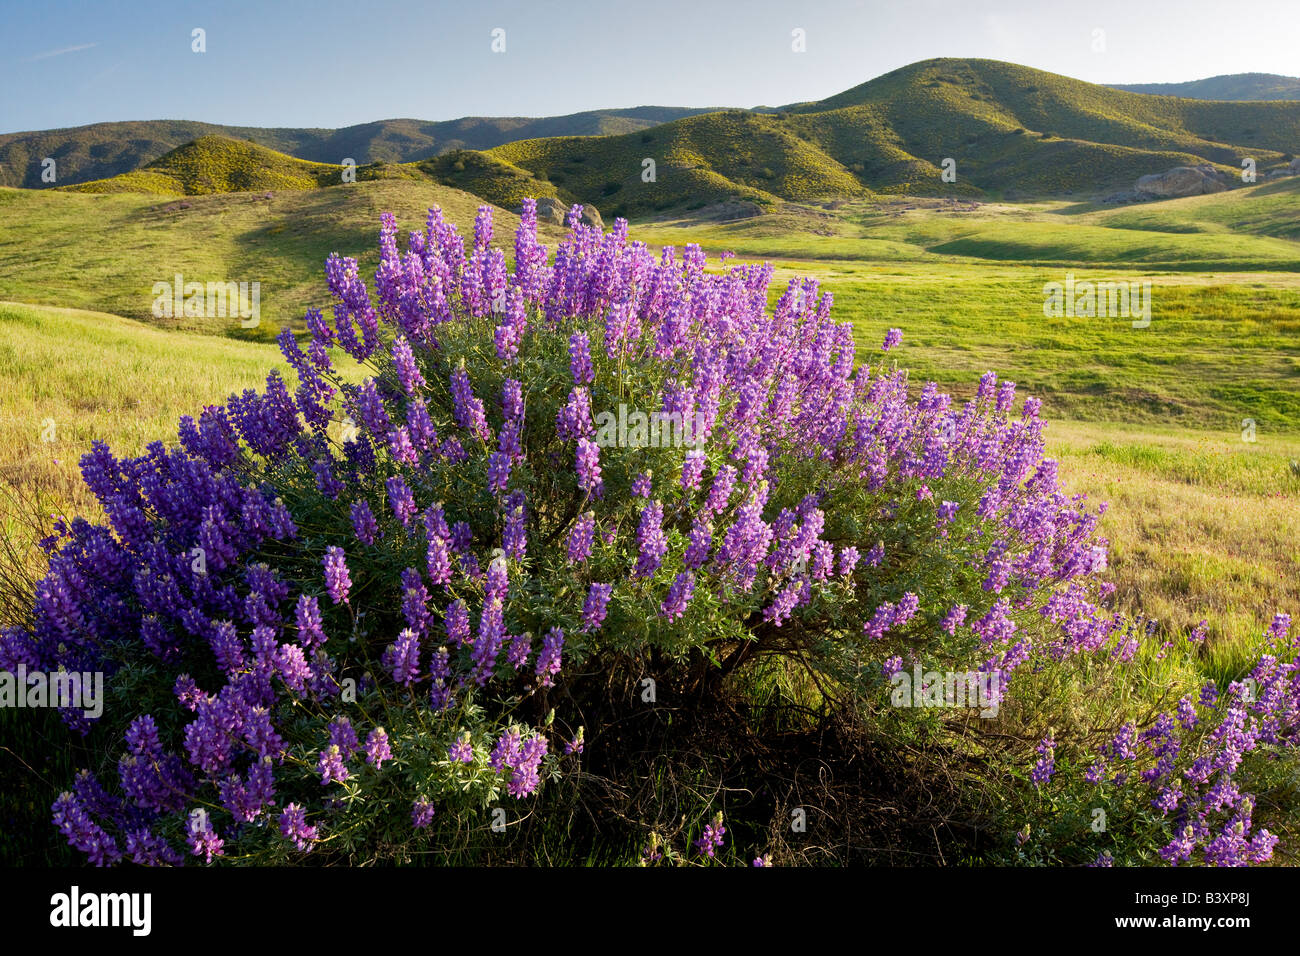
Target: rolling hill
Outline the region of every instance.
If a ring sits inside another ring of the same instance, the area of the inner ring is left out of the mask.
[[[59,186],[102,179],[137,170],[181,145],[204,136],[218,136],[249,141],[311,162],[338,163],[350,157],[358,164],[408,162],[459,149],[488,149],[516,139],[563,135],[602,135],[632,132],[707,109],[647,106],[625,109],[600,110],[546,118],[496,117],[469,117],[439,122],[405,119],[389,119],[337,129],[243,127],[170,120],[111,122],[66,129],[0,134],[0,185],[41,188],[41,160],[47,156],[56,159]]]
[[[864,198],[880,194],[1017,199],[1099,195],[1130,189],[1139,176],[1183,165],[1212,165],[1231,183],[1246,156],[1254,159],[1262,175],[1286,163],[1300,144],[1300,101],[1221,102],[1131,93],[999,61],[938,59],[910,65],[820,101],[761,111],[722,110],[670,119],[671,109],[650,115],[579,114],[606,131],[599,135],[553,135],[517,139],[484,149],[455,148],[440,152],[413,129],[400,144],[396,122],[351,128],[351,142],[320,137],[304,147],[300,131],[275,131],[283,141],[254,152],[208,136],[128,172],[76,187],[98,191],[133,191],[191,195],[215,191],[311,188],[339,183],[337,159],[319,162],[331,141],[339,152],[384,154],[358,171],[358,178],[402,178],[447,184],[509,209],[527,194],[595,205],[603,214],[639,218],[721,204],[745,216],[787,201]],[[533,121],[512,128],[510,134],[574,124],[571,116],[565,122]],[[608,132],[614,121],[648,123],[668,119],[630,132]],[[944,160],[952,160],[955,182],[943,178]],[[498,120],[491,135],[507,136]]]
[[[1113,88],[1132,92],[1197,99],[1232,101],[1300,100],[1300,78],[1266,73],[1244,73],[1217,76],[1189,82],[1121,85],[1114,83]]]
[[[184,196],[239,192],[311,189],[342,182],[340,166],[306,161],[245,141],[217,136],[204,136],[182,146],[139,169],[116,176],[60,188],[73,191],[98,193],[131,192]]]
[[[1251,156],[1262,170],[1282,164],[1300,144],[1300,102],[1218,103],[1129,93],[999,61],[938,59],[908,66],[821,101],[792,105],[771,113],[729,111],[684,118],[632,135],[516,141],[487,152],[556,186],[562,199],[594,201],[605,214],[636,216],[738,198],[766,202],[889,193],[1020,198],[1102,193],[1130,187],[1139,176],[1180,165],[1212,164],[1226,174],[1239,174],[1241,158]],[[946,157],[955,160],[956,183],[943,182],[941,165]],[[647,183],[640,174],[646,158],[656,159],[656,181]]]

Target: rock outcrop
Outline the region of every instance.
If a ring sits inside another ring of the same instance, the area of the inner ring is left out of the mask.
[[[1174,167],[1161,173],[1150,174],[1140,177],[1135,184],[1135,191],[1144,198],[1172,198],[1221,192],[1228,188],[1223,176],[1210,165]]]
[[[562,226],[566,224],[570,207],[561,200],[554,197],[542,197],[537,199],[536,208],[539,223],[548,223]],[[598,210],[593,205],[584,204],[581,219],[582,223],[603,230],[604,226],[602,218]]]
[[[537,199],[536,204],[537,216],[539,223],[548,223],[561,226],[565,224],[568,208],[560,199],[553,197],[542,197]]]

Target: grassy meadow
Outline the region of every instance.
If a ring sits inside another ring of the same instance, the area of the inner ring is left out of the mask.
[[[774,297],[792,276],[813,275],[835,296],[835,314],[854,323],[862,349],[874,350],[890,326],[906,333],[897,357],[917,383],[933,380],[960,399],[972,394],[980,375],[991,369],[1043,401],[1051,442],[1071,489],[1113,503],[1105,521],[1122,601],[1180,634],[1206,616],[1224,641],[1251,641],[1277,605],[1294,608],[1300,595],[1300,475],[1290,462],[1300,459],[1300,274],[1300,247],[1289,234],[1300,211],[1300,179],[1226,193],[1116,209],[1055,201],[1017,204],[897,198],[782,206],[776,213],[732,222],[674,218],[633,222],[634,235],[654,245],[693,243],[775,266]],[[4,348],[0,473],[8,485],[48,496],[56,511],[91,507],[79,487],[75,460],[98,437],[124,453],[173,435],[177,417],[260,381],[281,358],[270,341],[282,323],[299,321],[306,307],[329,305],[321,266],[331,251],[358,256],[372,270],[379,213],[393,210],[404,230],[421,224],[435,202],[468,234],[479,199],[448,187],[398,177],[327,189],[190,196],[181,205],[171,197],[0,189],[0,302],[0,348]],[[152,284],[177,272],[192,280],[245,279],[262,283],[262,325],[242,330],[237,319],[157,319],[150,313]],[[1069,274],[1081,279],[1151,280],[1152,323],[1140,330],[1123,318],[1043,317],[1043,285]],[[497,236],[512,232],[518,219],[499,210]],[[41,441],[46,420],[56,422],[56,442]],[[1254,421],[1253,442],[1242,439],[1245,419]]]
[[[733,249],[742,260],[774,263],[774,299],[791,277],[813,275],[835,296],[834,315],[854,324],[863,355],[874,351],[891,326],[905,331],[896,357],[918,387],[930,379],[963,400],[987,369],[1043,400],[1049,445],[1069,490],[1110,504],[1103,522],[1120,609],[1156,618],[1163,638],[1177,641],[1203,618],[1211,620],[1208,642],[1194,663],[1204,676],[1239,675],[1274,610],[1300,611],[1300,273],[1300,179],[1210,196],[1118,208],[1059,201],[1015,204],[891,197],[780,205],[770,214],[723,223],[702,214],[633,220],[632,235],[653,245],[699,243],[712,253]],[[177,196],[124,192],[0,190],[0,500],[4,581],[40,570],[35,543],[52,514],[95,514],[96,504],[81,487],[76,460],[98,439],[120,453],[139,453],[151,440],[174,441],[177,418],[263,382],[270,367],[285,367],[272,339],[283,323],[299,323],[306,308],[329,305],[322,264],[330,251],[360,257],[363,275],[373,272],[380,212],[394,211],[403,230],[421,225],[434,202],[470,236],[478,197],[428,180],[397,175],[344,186]],[[179,272],[194,281],[260,281],[261,327],[243,330],[236,319],[155,319],[151,286]],[[1045,318],[1042,287],[1068,274],[1083,278],[1151,280],[1152,323],[1136,330],[1127,318]],[[25,767],[20,786],[0,800],[0,826],[44,815],[50,783],[66,771],[56,754],[48,767]],[[41,832],[14,850],[34,861],[64,861]],[[513,233],[518,218],[501,209],[495,217],[498,241]],[[1151,686],[1175,680],[1153,659]],[[19,758],[0,752],[0,768]]]
[[[1283,181],[1240,191],[1122,208],[1067,203],[977,204],[911,198],[787,207],[776,215],[724,223],[669,219],[645,223],[638,234],[655,243],[697,242],[711,250],[734,249],[742,260],[772,261],[779,291],[792,276],[815,275],[835,298],[834,313],[854,323],[861,349],[875,350],[889,327],[904,329],[903,345],[892,353],[917,385],[932,380],[961,400],[973,395],[980,376],[990,369],[1043,401],[1049,445],[1070,490],[1110,504],[1102,526],[1112,545],[1111,565],[1121,608],[1158,619],[1166,636],[1180,636],[1208,617],[1212,646],[1228,657],[1247,654],[1274,612],[1300,606],[1300,275],[1294,274],[1300,245],[1282,236],[1300,209],[1300,181]],[[1044,283],[1064,281],[1068,272],[1078,280],[1151,280],[1151,325],[1137,330],[1123,317],[1044,317]],[[1021,262],[1004,249],[983,259],[953,249],[989,250],[978,237],[1016,236]],[[1199,261],[1214,249],[1222,251],[1217,264]]]

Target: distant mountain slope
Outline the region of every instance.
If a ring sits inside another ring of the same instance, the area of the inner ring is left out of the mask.
[[[1261,175],[1285,164],[1300,144],[1300,101],[1222,102],[1140,94],[1105,87],[1030,68],[992,60],[938,59],[915,63],[818,102],[773,109],[700,112],[661,123],[673,110],[576,114],[602,135],[551,135],[521,139],[526,132],[581,125],[574,117],[532,121],[467,121],[471,129],[436,133],[415,121],[388,121],[336,132],[277,130],[277,144],[261,144],[286,154],[274,159],[245,152],[244,163],[269,163],[267,173],[204,180],[195,176],[193,158],[167,158],[166,169],[147,166],[120,179],[94,183],[94,190],[208,191],[228,188],[300,188],[337,183],[337,163],[346,156],[376,161],[357,177],[433,179],[512,209],[526,194],[592,204],[605,215],[646,216],[669,210],[725,203],[739,214],[779,202],[894,194],[1019,198],[1101,194],[1130,189],[1140,176],[1182,165],[1215,165],[1229,183],[1239,180],[1242,159],[1253,158]],[[489,148],[448,148],[473,138],[510,140]],[[653,124],[636,130],[610,133],[610,128],[629,123]],[[225,145],[223,165],[238,164],[233,147]],[[305,167],[323,159],[334,172]],[[956,179],[943,178],[947,160]]]
[[[604,135],[632,132],[708,109],[648,106],[623,109],[599,110],[547,118],[471,117],[439,122],[404,119],[389,119],[338,129],[237,127],[190,121],[157,120],[103,123],[75,128],[0,134],[0,185],[41,188],[41,161],[48,156],[57,160],[57,186],[111,177],[140,168],[179,146],[206,135],[246,140],[305,160],[338,164],[349,157],[359,164],[375,162],[407,162],[431,157],[456,149],[487,149],[516,139],[561,135]]]
[[[556,186],[562,198],[595,201],[606,215],[642,215],[680,205],[698,205],[730,199],[771,200],[863,195],[870,192],[958,195],[1044,196],[1129,189],[1139,176],[1178,165],[1210,163],[1227,173],[1239,173],[1241,158],[1251,156],[1262,170],[1281,164],[1300,143],[1300,102],[1217,103],[1134,94],[1012,64],[986,60],[937,59],[908,66],[819,102],[791,105],[772,112],[729,111],[680,119],[631,136],[517,141],[488,152]],[[956,182],[942,181],[943,160],[955,161]],[[645,159],[655,159],[655,180],[648,183],[642,175]]]
[[[1242,73],[1224,75],[1198,80],[1178,83],[1136,84],[1129,85],[1111,84],[1112,88],[1131,92],[1210,100],[1233,101],[1300,100],[1300,78],[1266,73]]]

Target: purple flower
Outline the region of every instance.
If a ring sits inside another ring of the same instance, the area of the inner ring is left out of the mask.
[[[332,782],[343,782],[349,778],[349,773],[346,767],[338,745],[332,745],[320,752],[318,763],[318,770],[321,775],[321,785],[325,786]]]
[[[708,560],[712,545],[712,524],[704,519],[696,519],[688,536],[688,544],[683,556],[683,564],[688,571],[699,570]]]
[[[696,449],[687,452],[684,458],[682,468],[681,485],[683,492],[689,492],[698,489],[701,483],[706,462],[704,452]]]
[[[355,536],[365,545],[373,545],[379,534],[376,519],[367,501],[362,500],[352,504],[351,513]]]
[[[283,838],[293,843],[299,851],[311,852],[311,843],[317,840],[317,828],[307,824],[305,809],[296,803],[288,803],[280,814],[279,825],[280,832]]]
[[[331,745],[338,747],[343,759],[349,759],[361,747],[355,730],[346,716],[339,716],[329,726],[329,737]]]
[[[412,492],[400,476],[392,476],[387,480],[385,485],[390,506],[394,514],[403,527],[408,527],[417,509]]]
[[[477,438],[485,442],[491,441],[491,430],[487,423],[483,403],[474,396],[469,378],[462,364],[451,373],[451,390],[454,417],[459,425],[469,431]]]
[[[326,589],[334,604],[347,603],[351,582],[343,549],[337,546],[328,546],[323,561],[325,576]]]
[[[558,628],[551,628],[544,637],[542,648],[538,655],[536,666],[536,673],[540,680],[541,686],[548,687],[553,685],[553,676],[561,670],[561,653],[564,642],[564,635],[562,630]]]
[[[161,746],[156,725],[152,717],[147,714],[139,717],[132,721],[126,733],[125,738],[131,753],[141,756],[151,756],[161,753]]]
[[[893,328],[889,329],[882,345],[882,351],[888,352],[894,347],[901,343],[903,335],[901,329]]]
[[[364,749],[367,762],[378,769],[382,767],[384,761],[393,759],[388,736],[384,728],[379,727],[372,730],[368,736]]]
[[[661,502],[657,500],[647,504],[643,509],[636,536],[638,557],[634,572],[637,577],[651,576],[658,568],[668,549],[667,541],[662,529],[663,509]]]
[[[474,753],[470,735],[467,731],[448,748],[448,758],[454,762],[472,763]]]
[[[600,497],[603,490],[602,472],[599,462],[600,453],[599,448],[595,443],[582,436],[578,441],[576,456],[576,469],[579,489],[595,497]]]
[[[85,853],[95,866],[102,866],[118,862],[122,855],[114,839],[96,823],[92,819],[79,796],[69,792],[63,792],[53,804],[53,822],[73,848]],[[221,843],[218,839],[214,851],[219,854]]]
[[[1050,732],[1037,746],[1035,751],[1041,755],[1031,773],[1031,779],[1037,788],[1051,778],[1055,770],[1054,755],[1055,742]]]
[[[471,632],[470,621],[468,610],[463,600],[458,599],[447,606],[444,618],[444,626],[448,642],[454,646],[458,646],[468,641]]]
[[[711,822],[706,825],[700,838],[693,842],[702,854],[710,859],[714,858],[716,849],[722,846],[726,829],[723,825],[722,814],[718,812]]]
[[[523,504],[523,493],[517,493],[508,504],[509,512],[503,537],[503,550],[508,557],[521,562],[526,557],[527,537],[527,512]]]
[[[427,798],[421,797],[413,802],[411,815],[412,828],[419,829],[427,828],[432,822],[435,812],[435,807]]]
[[[667,596],[661,604],[660,613],[670,621],[682,616],[693,594],[695,581],[693,572],[685,571],[677,576],[670,588]]]
[[[582,632],[588,632],[598,629],[603,622],[606,615],[607,605],[613,590],[613,584],[593,583],[590,588],[584,602],[582,614]]]
[[[567,558],[570,563],[582,563],[590,556],[594,538],[595,528],[595,515],[593,511],[587,511],[577,519],[567,538]]]
[[[394,341],[391,352],[393,361],[399,382],[406,393],[412,395],[426,383],[420,372],[409,342],[404,337],[400,336]]]
[[[570,336],[569,343],[570,366],[571,372],[575,385],[581,386],[589,384],[594,381],[594,371],[590,353],[589,339],[586,333],[576,332]]]
[[[196,856],[204,856],[204,862],[210,864],[214,856],[224,856],[223,850],[224,842],[211,824],[207,812],[203,810],[197,810],[189,817],[188,832],[188,841],[191,847],[192,854]]]
[[[403,686],[411,686],[420,676],[420,645],[418,637],[410,627],[401,631],[397,640],[386,649],[382,657],[382,663],[392,674],[395,681]]]
[[[489,758],[489,765],[498,771],[510,773],[510,780],[507,786],[507,792],[518,799],[532,794],[540,784],[540,764],[547,751],[547,743],[544,737],[534,735],[525,740],[517,729],[511,728],[502,735]]]
[[[526,632],[515,636],[510,639],[507,654],[507,663],[516,671],[520,670],[526,663],[531,651],[531,634]]]
[[[274,664],[276,670],[281,676],[285,683],[295,694],[302,695],[311,676],[311,669],[301,646],[289,644],[283,644],[278,647]]]
[[[451,557],[446,541],[443,537],[433,536],[429,538],[426,553],[426,569],[432,584],[439,585],[445,585],[451,583],[452,577]]]

